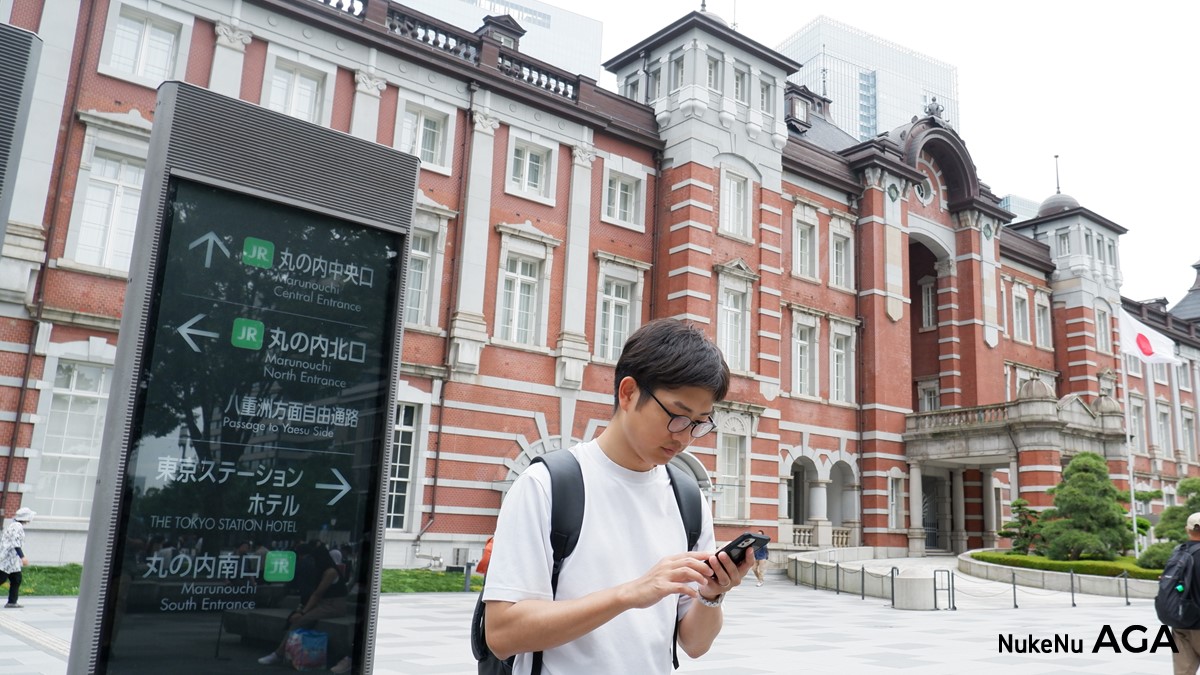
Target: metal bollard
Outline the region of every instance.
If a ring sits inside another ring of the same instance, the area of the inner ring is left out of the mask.
[[[1070,569],[1071,599],[1071,604],[1073,608],[1077,606],[1075,599],[1075,574],[1073,568]]]
[[[1015,571],[1012,572],[1013,601],[1014,609],[1019,608],[1017,601],[1017,589],[1015,579]]]
[[[840,563],[835,563],[835,595],[840,595]]]
[[[472,562],[467,562],[464,567],[464,592],[471,592],[471,580],[475,564]]]
[[[860,567],[860,599],[865,599],[865,588],[866,582],[865,569],[865,565]]]

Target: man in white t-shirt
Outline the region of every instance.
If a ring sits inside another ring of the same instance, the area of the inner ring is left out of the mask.
[[[563,561],[556,595],[551,590],[552,549],[549,539],[551,504],[550,475],[543,464],[532,464],[510,489],[500,512],[484,594],[488,646],[500,659],[516,654],[515,675],[531,673],[533,652],[543,651],[542,675],[606,673],[670,674],[672,667],[672,639],[677,618],[679,648],[694,659],[706,653],[723,625],[721,602],[726,592],[739,584],[754,562],[749,555],[739,567],[725,554],[716,557],[710,509],[704,504],[702,529],[695,551],[687,551],[687,538],[665,466],[694,440],[713,430],[713,407],[727,393],[730,373],[717,347],[699,330],[676,320],[666,319],[648,323],[628,338],[615,370],[615,409],[611,421],[598,438],[571,448],[580,463],[585,486],[584,518],[574,553]]]

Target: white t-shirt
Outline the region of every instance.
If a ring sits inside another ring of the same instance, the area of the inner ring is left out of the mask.
[[[686,534],[666,469],[662,465],[646,472],[631,471],[612,462],[594,440],[570,448],[580,461],[585,487],[585,511],[579,539],[573,554],[562,562],[556,599],[573,599],[639,578],[664,557],[686,551]],[[528,599],[552,600],[550,577],[554,557],[549,539],[551,503],[550,478],[544,464],[532,464],[511,487],[500,512],[483,599],[516,602]],[[587,635],[543,653],[543,675],[577,675],[593,673],[671,674],[672,670],[672,644],[677,607],[681,618],[690,607],[690,597],[670,595],[650,608],[628,610]],[[702,527],[696,550],[715,550],[711,511],[704,500]],[[513,671],[517,675],[530,674],[532,654],[519,654]]]

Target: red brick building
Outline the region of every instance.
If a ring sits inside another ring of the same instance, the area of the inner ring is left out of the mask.
[[[626,335],[652,317],[679,317],[698,323],[719,343],[735,375],[715,433],[698,441],[679,460],[710,494],[719,538],[762,527],[788,549],[869,545],[890,556],[991,546],[1014,497],[1045,507],[1065,461],[1081,450],[1104,454],[1119,487],[1128,485],[1117,315],[1122,306],[1175,339],[1185,366],[1129,377],[1138,489],[1162,489],[1169,505],[1179,476],[1196,474],[1196,319],[1120,298],[1119,239],[1124,229],[1059,194],[1046,201],[1038,218],[1015,224],[979,176],[961,137],[931,109],[888,134],[860,143],[826,120],[833,102],[786,81],[799,65],[704,13],[688,14],[603,64],[619,78],[620,94],[521,54],[522,27],[509,17],[490,17],[479,30],[451,26],[384,0],[364,1],[361,13],[313,0],[251,0],[223,3],[115,0],[0,0],[0,20],[36,32],[46,42],[0,274],[0,429],[5,513],[24,503],[42,514],[29,529],[31,555],[43,562],[81,560],[104,413],[157,85],[176,78],[418,155],[423,161],[406,310],[401,392],[393,449],[386,560],[393,567],[421,564],[418,554],[462,560],[478,557],[508,485],[538,453],[596,436],[611,413],[613,365]]]

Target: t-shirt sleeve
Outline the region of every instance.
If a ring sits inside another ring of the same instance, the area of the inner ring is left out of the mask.
[[[716,549],[712,518],[712,509],[707,497],[702,494],[702,525],[695,551],[713,553]],[[693,601],[691,597],[681,594],[679,598],[678,613],[681,619],[689,610]],[[693,584],[693,587],[698,587],[698,584]]]
[[[493,547],[483,594],[484,601],[499,601],[516,602],[529,599],[553,600],[550,578],[553,561],[553,554],[549,539],[550,508],[549,473],[541,463],[530,466],[512,485],[502,505],[493,542]]]

